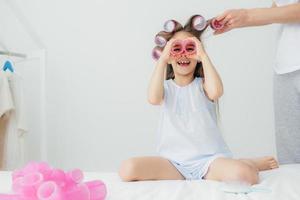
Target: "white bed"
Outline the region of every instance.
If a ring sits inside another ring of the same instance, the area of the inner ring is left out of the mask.
[[[143,200],[181,200],[185,199],[192,200],[196,199],[213,200],[221,199],[222,200],[236,200],[234,199],[243,200],[269,200],[300,200],[300,164],[296,165],[283,165],[278,169],[262,172],[260,175],[260,182],[258,186],[269,189],[272,192],[255,192],[247,194],[232,194],[221,191],[221,183],[213,181],[155,181],[133,182],[128,183],[122,182],[116,173],[108,173],[86,172],[85,174],[86,180],[99,179],[103,180],[106,184],[108,188],[108,195],[106,199],[111,200],[136,200],[134,199]],[[0,193],[6,193],[10,191],[10,186],[11,184],[9,172],[0,172]]]

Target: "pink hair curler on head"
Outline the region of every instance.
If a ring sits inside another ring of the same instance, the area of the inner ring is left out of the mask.
[[[217,30],[221,29],[225,26],[219,22],[219,21],[214,18],[213,20],[212,18],[210,25],[212,29]]]
[[[189,39],[185,40],[177,40],[172,44],[171,53],[172,56],[175,57],[187,55],[192,55],[196,53],[196,45],[194,41]]]
[[[169,20],[165,22],[163,27],[166,32],[170,33],[175,31],[178,24],[178,22],[174,20]]]
[[[85,183],[87,186],[90,192],[90,200],[103,200],[105,197],[107,193],[107,190],[105,184],[101,181],[96,180],[94,181],[85,182]]]
[[[201,31],[205,29],[207,25],[206,19],[203,16],[199,15],[195,15],[192,20],[192,25],[195,30]]]
[[[167,43],[167,40],[162,36],[158,34],[155,36],[155,40],[154,41],[156,45],[160,47],[164,47]]]
[[[162,53],[162,48],[158,47],[155,47],[152,51],[152,57],[154,60],[158,60],[160,57]]]

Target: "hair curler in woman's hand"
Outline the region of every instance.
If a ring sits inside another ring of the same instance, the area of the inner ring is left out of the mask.
[[[212,18],[210,25],[212,29],[217,30],[221,29],[225,26],[219,22],[215,17],[213,20]]]

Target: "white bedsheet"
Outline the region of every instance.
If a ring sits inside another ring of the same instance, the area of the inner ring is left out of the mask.
[[[226,200],[295,200],[300,200],[300,164],[296,165],[283,165],[278,169],[267,171],[260,173],[260,182],[258,186],[270,189],[271,193],[255,192],[245,195],[240,193],[239,195],[226,193],[220,190],[221,183],[213,181],[155,181],[133,182],[128,183],[122,182],[116,173],[109,173],[87,172],[85,174],[86,180],[99,179],[103,180],[106,184],[108,188],[108,194],[107,199],[110,200],[173,200],[197,200],[219,200],[217,199]],[[10,172],[0,172],[0,193],[9,192],[11,183],[10,178]]]

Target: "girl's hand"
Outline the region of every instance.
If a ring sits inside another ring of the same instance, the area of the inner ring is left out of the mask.
[[[200,62],[202,59],[206,54],[205,50],[202,44],[199,39],[195,37],[190,37],[192,38],[188,38],[195,42],[196,46],[196,54],[190,56],[190,58],[192,58]]]
[[[244,27],[248,25],[249,17],[248,11],[245,9],[235,9],[231,10],[228,10],[223,13],[224,14],[219,15],[216,19],[217,20],[222,24],[225,26],[223,28],[216,31],[215,32],[214,34],[220,34],[231,30],[235,28]]]
[[[165,46],[159,59],[159,61],[164,62],[162,63],[168,64],[168,63],[170,59],[170,53],[172,46],[173,42],[175,41],[174,39],[170,39]]]

